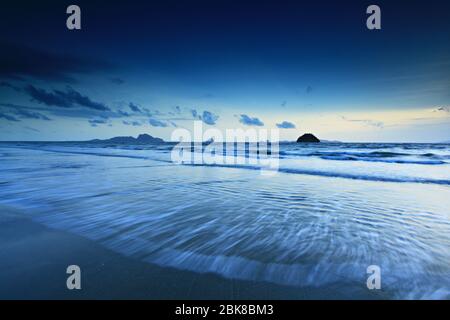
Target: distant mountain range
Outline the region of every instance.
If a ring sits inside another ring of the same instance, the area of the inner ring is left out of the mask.
[[[129,145],[138,144],[155,144],[170,143],[172,142],[167,142],[160,138],[152,136],[148,134],[141,134],[136,138],[129,136],[119,136],[108,139],[94,139],[85,142],[94,143],[102,143],[123,144],[131,144]],[[341,141],[333,140],[321,140],[321,142],[328,143],[342,143]],[[202,142],[205,146],[209,144],[214,143],[214,139],[210,139]],[[438,142],[436,143],[442,143],[449,144],[450,140]],[[296,141],[280,141],[280,143],[291,143]]]
[[[96,139],[88,141],[88,142],[93,143],[104,143],[125,144],[160,144],[165,142],[164,140],[147,134],[141,134],[136,138],[135,138],[131,136],[120,136],[102,140],[100,139]]]

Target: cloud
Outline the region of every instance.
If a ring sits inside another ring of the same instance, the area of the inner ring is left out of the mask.
[[[128,117],[132,116],[129,114],[129,113],[122,110],[118,110],[117,113],[119,116]]]
[[[34,104],[30,105],[21,105],[9,103],[0,103],[0,112],[12,114],[16,114],[19,110],[23,110],[26,112],[37,112],[45,116],[50,118],[57,117],[80,118],[87,120],[101,118],[99,119],[120,118],[129,118],[131,114],[120,109],[116,110],[104,111],[86,108],[63,108],[51,106]],[[25,117],[27,115],[21,114]],[[42,116],[41,119],[45,119]]]
[[[443,112],[450,113],[450,107],[447,107],[443,106],[441,107],[437,107],[437,108],[432,111],[434,112]]]
[[[107,124],[108,122],[107,120],[103,119],[92,119],[88,121],[90,122],[88,123],[90,123],[92,127],[96,127],[100,124]]]
[[[164,114],[157,110],[150,110],[135,103],[131,102],[129,102],[128,106],[132,112],[133,114],[137,114],[147,116],[147,117],[160,116]]]
[[[112,78],[110,79],[112,83],[119,85],[124,84],[125,82],[123,79],[119,78]]]
[[[205,123],[209,125],[214,125],[218,119],[220,117],[208,111],[203,111],[203,113],[201,117],[201,120]]]
[[[80,93],[69,87],[68,87],[66,92],[58,91],[54,91],[61,96],[65,96],[67,100],[79,105],[85,107],[96,110],[105,111],[110,110],[108,107],[101,103],[96,102],[92,101],[89,97],[81,95]]]
[[[32,107],[29,107],[15,104],[7,103],[0,103],[0,109],[2,109],[6,111],[7,112],[16,114],[20,118],[29,119],[33,119],[52,120],[46,116],[46,115],[36,111],[34,111]]]
[[[376,127],[382,129],[380,128],[384,128],[384,124],[383,122],[369,119],[347,119],[346,117],[342,116],[341,117],[342,119],[346,121],[353,122],[357,122],[362,123],[366,125]]]
[[[149,119],[149,123],[151,126],[158,127],[167,127],[168,125],[168,124],[162,121],[155,119],[151,118]]]
[[[26,127],[22,127],[24,128],[31,131],[36,132],[42,132],[39,130],[28,126],[24,126]]]
[[[8,103],[0,103],[0,110],[2,110],[11,114],[11,113],[21,119],[33,119],[50,121],[51,119],[46,115],[42,113],[38,112],[34,110],[30,107],[19,105]],[[9,115],[9,117],[14,118],[16,118],[11,115]],[[11,121],[21,121],[16,119]],[[39,108],[36,110],[40,110]]]
[[[139,107],[131,102],[129,104],[129,108],[134,112],[138,113],[142,113],[142,112]]]
[[[42,89],[37,88],[32,85],[27,85],[29,86],[25,87],[25,92],[30,95],[31,98],[37,102],[43,104],[50,106],[54,106],[65,107],[67,108],[72,106],[72,103],[71,103],[64,98],[64,97],[54,93],[50,93]]]
[[[17,115],[21,118],[26,119],[36,119],[49,121],[52,120],[45,115],[38,112],[24,110],[22,109],[18,109],[20,110],[16,110],[15,113]]]
[[[252,126],[264,126],[264,123],[259,119],[255,117],[249,117],[249,116],[245,114],[241,114],[240,117],[239,122],[245,125]]]
[[[21,109],[25,108],[26,109],[30,107],[27,107],[19,105],[8,103],[0,103],[0,107],[4,107],[8,109],[14,109],[12,110]]]
[[[8,82],[2,81],[0,81],[0,87],[4,87],[12,89],[18,92],[22,91],[20,90],[22,89]]]
[[[100,111],[92,109],[84,108],[65,108],[49,107],[45,106],[41,108],[36,108],[34,107],[29,109],[45,111],[46,113],[56,117],[77,118],[87,119],[98,118],[104,119],[113,118],[123,118],[126,116],[119,114],[119,111]]]
[[[12,116],[4,113],[0,113],[0,118],[7,119],[5,120],[16,122],[21,121]]]
[[[66,54],[56,54],[43,51],[29,47],[15,44],[10,44],[2,43],[0,46],[2,49],[0,52],[0,77],[23,80],[24,77],[32,77],[36,79],[55,81],[74,82],[73,74],[88,74],[100,71],[109,70],[114,67],[108,62],[76,57]]]
[[[46,90],[34,87],[33,85],[29,85],[25,87],[25,92],[35,101],[39,103],[44,104],[48,106],[54,106],[66,108],[70,108],[77,105],[91,109],[101,111],[109,111],[110,109],[105,105],[101,103],[92,101],[88,96],[84,96],[77,91],[70,87],[66,87],[66,91],[57,90],[53,90],[53,92],[47,92]]]
[[[275,125],[279,128],[288,129],[292,129],[296,128],[295,124],[287,121],[283,121],[282,123],[278,123]]]
[[[141,122],[137,121],[122,121],[122,123],[126,125],[137,126],[141,126],[142,124]]]
[[[219,118],[219,116],[209,111],[204,110],[202,114],[200,114],[196,111],[198,110],[193,109],[190,111],[193,118],[201,120],[206,124],[211,125],[217,124],[216,123]]]

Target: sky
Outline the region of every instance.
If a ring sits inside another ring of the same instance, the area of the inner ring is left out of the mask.
[[[204,128],[231,129],[280,129],[280,140],[294,140],[304,132],[311,132],[321,139],[355,142],[438,142],[450,140],[450,2],[433,0],[423,1],[224,1],[220,0],[200,1],[36,1],[32,2],[19,0],[2,5],[0,12],[0,141],[42,140],[46,141],[81,140],[147,133],[168,140],[176,128],[192,129],[194,121],[202,121]],[[76,3],[81,9],[81,30],[68,30],[66,26],[66,7]],[[381,8],[381,30],[369,30],[366,26],[366,7],[375,3]]]

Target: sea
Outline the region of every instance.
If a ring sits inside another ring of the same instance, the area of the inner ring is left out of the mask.
[[[314,144],[280,143],[276,171],[265,175],[257,164],[228,164],[176,163],[170,160],[174,144],[138,145],[117,145],[104,143],[2,142],[0,146],[0,205],[13,208],[37,223],[84,237],[120,254],[147,263],[201,274],[210,273],[229,279],[271,283],[298,289],[313,288],[326,289],[332,287],[350,295],[366,289],[374,265],[378,268],[383,297],[391,299],[450,299],[450,144],[382,143],[320,143]]]

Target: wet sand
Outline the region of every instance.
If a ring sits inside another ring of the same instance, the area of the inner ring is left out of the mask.
[[[326,288],[303,288],[275,285],[270,283],[227,279],[213,274],[202,274],[154,265],[123,256],[82,237],[46,227],[26,218],[20,213],[9,208],[0,207],[0,299],[326,299],[352,299],[356,296],[344,296],[331,286]],[[66,267],[73,264],[79,265],[81,269],[81,290],[67,290],[66,285]],[[371,299],[383,298],[383,293],[370,291],[362,284],[357,297]]]

